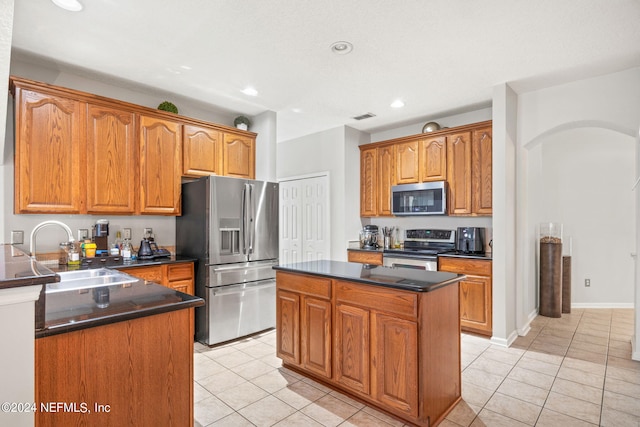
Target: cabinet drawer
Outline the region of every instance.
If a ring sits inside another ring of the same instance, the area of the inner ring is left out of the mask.
[[[416,293],[411,292],[394,290],[389,288],[366,285],[358,285],[351,282],[335,281],[335,296],[336,304],[343,302],[369,309],[400,315],[412,318],[417,318],[418,312],[418,297]]]
[[[166,265],[167,269],[166,276],[168,281],[183,280],[189,279],[193,279],[193,263],[189,262],[188,263],[170,264]]]
[[[380,252],[375,252],[353,251],[348,251],[348,261],[366,264],[379,265],[383,265],[383,254]]]
[[[331,281],[330,279],[306,275],[286,273],[281,271],[276,271],[276,281],[278,289],[284,289],[293,291],[308,295],[311,295],[327,299],[331,298]]]
[[[457,273],[491,277],[492,273],[492,260],[484,260],[465,258],[439,257],[438,261],[439,265],[438,270]]]
[[[173,281],[168,284],[168,287],[180,292],[186,293],[187,294],[192,295],[194,294],[193,287],[193,281],[189,279],[185,280],[181,280]]]

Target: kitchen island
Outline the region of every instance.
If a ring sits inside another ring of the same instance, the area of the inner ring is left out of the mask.
[[[276,266],[277,301],[276,312],[277,354],[283,361],[283,366],[338,390],[411,424],[428,427],[439,424],[461,398],[460,327],[458,283],[465,276],[460,274],[384,267],[333,261],[315,261]]]
[[[35,426],[66,425],[193,425],[193,308],[204,304],[202,299],[113,270],[105,269],[80,270],[56,273],[39,264],[18,249],[4,244],[3,271],[11,273],[10,277],[0,277],[0,288],[44,284],[45,290],[35,304],[43,313],[42,324],[35,327],[35,354],[34,358],[34,310],[30,312],[31,357],[28,368],[32,373],[30,383],[35,383],[35,394],[23,399],[19,395],[7,397],[6,401],[20,403],[20,411],[35,419]],[[9,425],[20,425],[19,414],[5,413]],[[33,406],[25,407],[25,402],[33,402]],[[8,321],[2,327],[11,325]]]

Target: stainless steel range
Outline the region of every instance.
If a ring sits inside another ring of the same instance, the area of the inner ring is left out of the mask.
[[[455,252],[456,241],[455,236],[455,230],[425,229],[414,229],[405,231],[404,249],[385,249],[383,253],[383,266],[414,268],[435,271],[437,270],[437,255],[441,253]]]

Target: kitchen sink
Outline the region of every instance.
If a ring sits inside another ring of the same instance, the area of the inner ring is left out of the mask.
[[[46,285],[45,293],[52,293],[76,290],[107,286],[120,285],[129,283],[133,283],[139,280],[139,279],[119,271],[105,268],[93,269],[69,271],[56,273],[61,277],[60,282],[52,283]]]

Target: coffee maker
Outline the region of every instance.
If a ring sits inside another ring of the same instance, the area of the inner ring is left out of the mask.
[[[109,254],[108,236],[109,234],[109,221],[105,219],[101,219],[97,221],[94,227],[94,242],[96,245],[96,256],[107,255]]]
[[[379,230],[377,225],[365,225],[363,229],[360,234],[360,247],[363,249],[379,249],[378,239],[379,235]]]
[[[457,227],[456,246],[456,250],[461,253],[470,254],[485,254],[485,229],[477,227]]]

